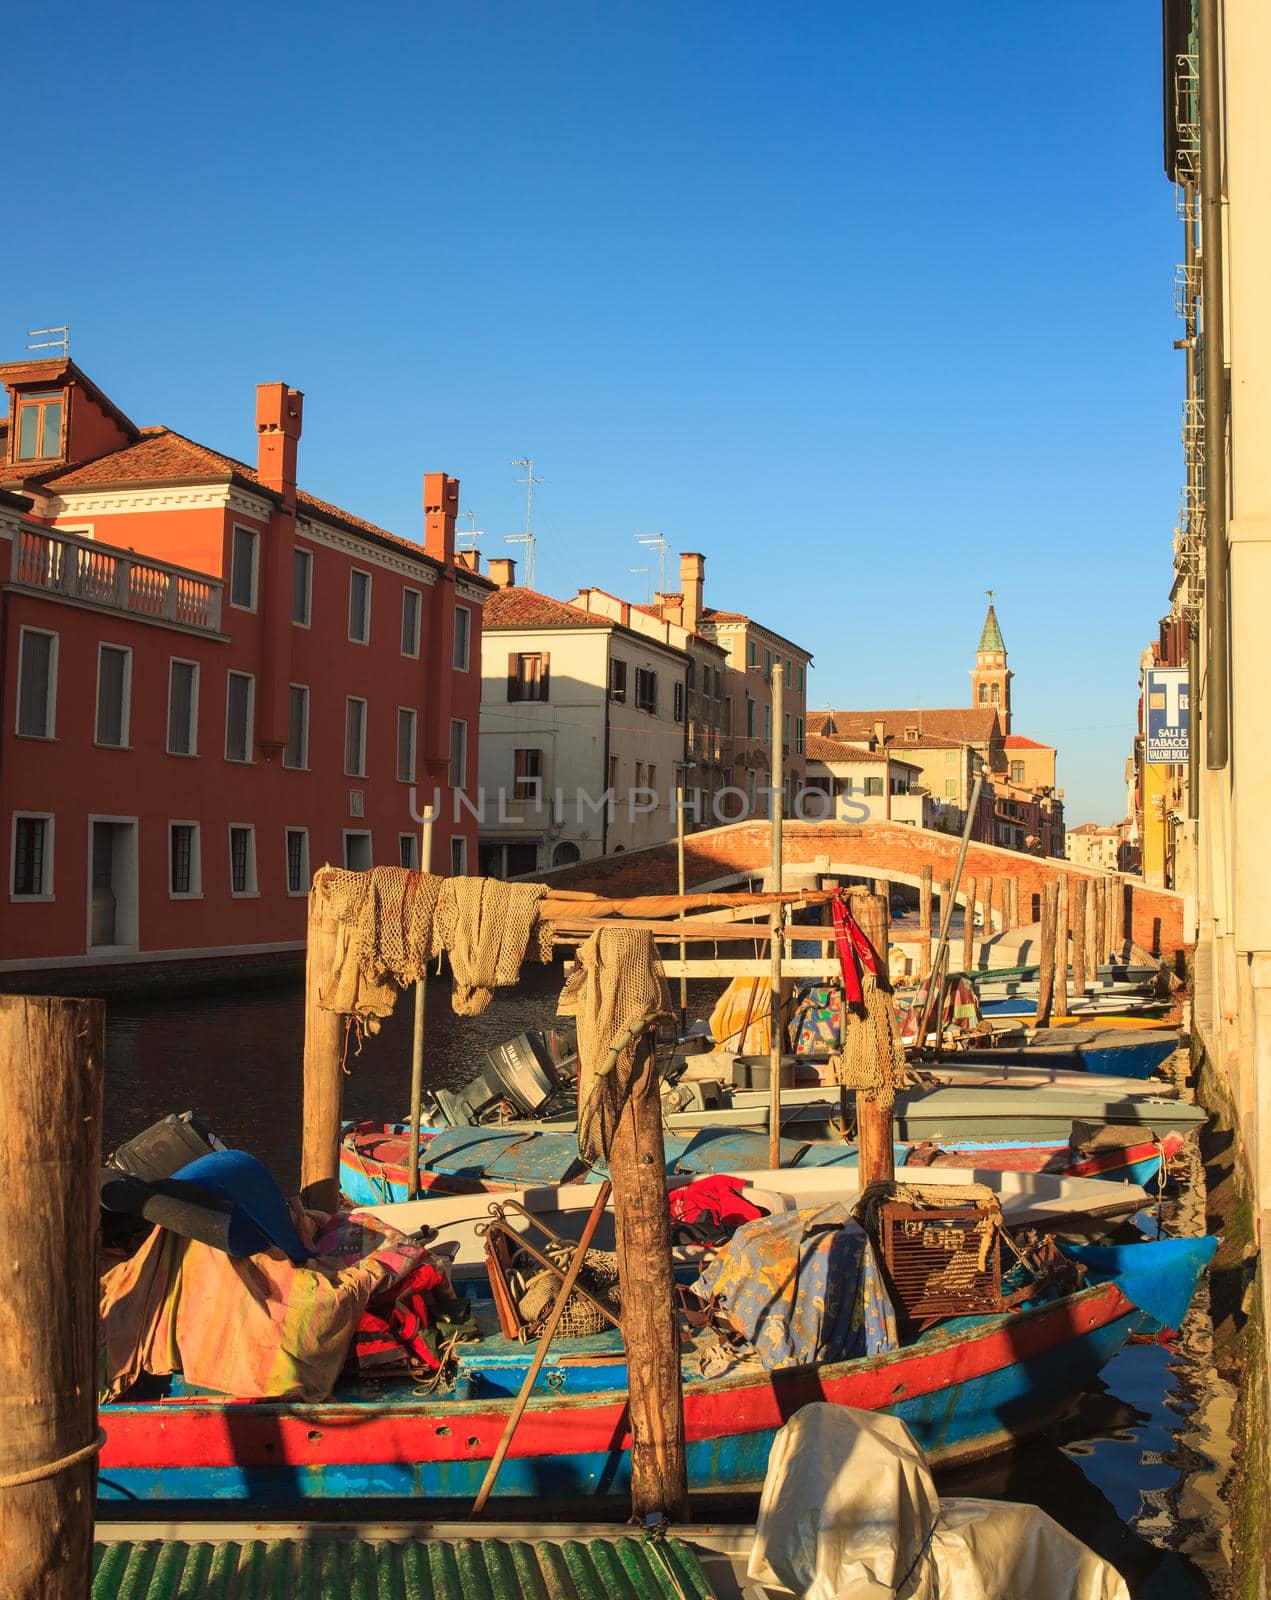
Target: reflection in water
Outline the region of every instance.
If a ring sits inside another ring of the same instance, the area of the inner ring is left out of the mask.
[[[945,1492],[1032,1501],[1119,1566],[1136,1597],[1192,1597],[1222,1591],[1228,1567],[1228,1517],[1220,1492],[1230,1474],[1232,1392],[1215,1373],[1206,1290],[1202,1289],[1173,1350],[1140,1345],[1125,1350],[1107,1369],[1075,1419],[1017,1452],[940,1478]],[[302,1072],[302,996],[298,982],[154,1000],[113,1000],[108,1004],[105,1138],[107,1150],[169,1112],[193,1108],[231,1145],[251,1150],[268,1165],[288,1192],[298,1181]],[[457,1018],[450,1009],[449,982],[435,978],[428,984],[426,1085],[456,1087],[467,1081],[484,1051],[527,1028],[550,1026],[562,980],[561,968],[526,965],[518,988],[499,993],[481,1018]],[[409,1083],[413,1001],[410,995],[349,1063],[343,1106],[350,1118],[395,1119],[405,1112]],[[1192,1169],[1186,1177],[1173,1232],[1202,1233],[1204,1216],[1199,1157],[1189,1150]],[[719,984],[689,986],[690,1015],[708,1013]]]

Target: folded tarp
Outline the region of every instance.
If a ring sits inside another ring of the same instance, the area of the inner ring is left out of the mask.
[[[1039,1600],[1130,1600],[1127,1586],[1116,1570],[1035,1506],[966,1498],[940,1500],[920,1446],[899,1418],[817,1402],[800,1409],[777,1433],[770,1455],[748,1570],[749,1577],[766,1586],[783,1586],[804,1600],[994,1600],[1007,1596]]]

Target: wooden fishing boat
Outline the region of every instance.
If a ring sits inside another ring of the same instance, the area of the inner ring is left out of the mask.
[[[684,1361],[684,1409],[690,1489],[715,1493],[753,1491],[762,1482],[775,1430],[800,1406],[818,1400],[900,1416],[934,1463],[963,1463],[1006,1449],[1064,1412],[1131,1336],[1180,1321],[1213,1240],[1168,1240],[1134,1246],[1137,1269],[1011,1313],[958,1319],[893,1352],[841,1362],[766,1371],[751,1363],[722,1377],[704,1377],[695,1349]],[[258,1516],[293,1510],[305,1502],[468,1500],[475,1494],[498,1443],[533,1351],[522,1344],[493,1337],[462,1348],[453,1395],[420,1397],[409,1382],[364,1384],[319,1403],[239,1402],[201,1393],[113,1403],[99,1410],[106,1440],[99,1462],[98,1496],[101,1507],[246,1502]],[[629,1485],[630,1443],[625,1403],[626,1369],[616,1331],[554,1343],[500,1473],[499,1495],[573,1499],[622,1495]],[[1125,1291],[1148,1287],[1148,1309]]]
[[[1054,1030],[1039,1030],[1026,1040],[969,1046],[965,1053],[950,1058],[948,1065],[982,1066],[991,1064],[1025,1068],[1048,1068],[1146,1080],[1176,1053],[1180,1045],[1179,1031],[1167,1028],[1129,1031],[1098,1027],[1075,1026]]]
[[[582,1184],[587,1178],[572,1133],[540,1130],[517,1134],[491,1129],[448,1129],[423,1135],[418,1188],[427,1195],[489,1193],[546,1184]],[[1177,1134],[1167,1134],[1163,1141],[1145,1140],[1087,1155],[1074,1151],[1067,1140],[1048,1142],[960,1140],[936,1148],[903,1143],[893,1146],[897,1170],[961,1168],[1104,1180],[1146,1187],[1154,1182],[1183,1141]],[[340,1148],[341,1191],[352,1203],[363,1206],[404,1201],[407,1195],[406,1170],[408,1131],[404,1124],[359,1123],[345,1127]],[[753,1175],[767,1168],[770,1154],[766,1134],[665,1135],[668,1180],[674,1185],[714,1173]],[[780,1188],[780,1178],[792,1171],[832,1168],[856,1169],[857,1146],[839,1141],[782,1141],[782,1174],[768,1173],[767,1186]]]

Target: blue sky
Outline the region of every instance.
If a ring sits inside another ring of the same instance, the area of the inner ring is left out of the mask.
[[[1180,460],[1176,442],[1181,384],[1169,286],[1181,239],[1160,160],[1160,7],[1150,0],[1086,6],[912,3],[540,3],[244,5],[47,6],[8,18],[9,54],[57,93],[32,126],[33,196],[12,209],[0,280],[10,321],[3,355],[21,354],[24,328],[69,320],[73,355],[128,413],[251,458],[254,383],[281,377],[305,391],[304,486],[402,533],[419,534],[422,472],[457,474],[493,556],[524,521],[513,456],[537,461],[538,587],[565,596],[589,582],[643,596],[637,530],[707,554],[707,602],[750,612],[813,650],[815,705],[963,704],[987,587],[993,586],[1014,671],[1017,730],[1058,744],[1070,823],[1121,817],[1141,651],[1166,605]]]

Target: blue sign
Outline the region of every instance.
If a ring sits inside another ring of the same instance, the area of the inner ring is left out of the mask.
[[[1149,764],[1179,765],[1187,762],[1189,743],[1189,697],[1186,669],[1147,669],[1145,686],[1146,760]]]

